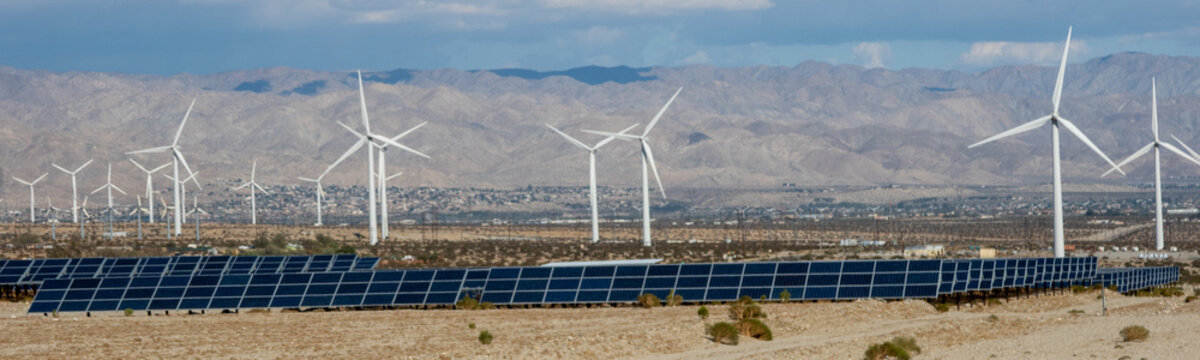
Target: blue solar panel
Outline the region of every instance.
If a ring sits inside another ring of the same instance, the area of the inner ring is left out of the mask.
[[[291,256],[197,256],[118,258],[64,258],[0,261],[0,285],[35,285],[49,279],[121,277],[175,275],[208,275],[296,272],[357,271],[374,269],[380,258],[358,256],[354,254],[333,255]]]

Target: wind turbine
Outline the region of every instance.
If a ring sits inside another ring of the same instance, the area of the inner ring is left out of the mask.
[[[401,173],[394,174],[390,176],[386,176],[385,163],[385,157],[388,144],[375,144],[379,152],[379,160],[377,180],[379,181],[379,187],[380,207],[382,223],[381,224],[381,237],[387,239],[389,236],[389,222],[388,213],[387,182],[392,179],[399,176]],[[397,142],[402,138],[410,133],[427,124],[426,121],[390,139],[390,141]],[[429,159],[429,157],[418,152],[417,154]]]
[[[31,182],[28,182],[17,177],[13,176],[13,179],[25,185],[29,186],[30,190],[30,209],[29,213],[30,217],[30,222],[33,223],[36,221],[35,206],[35,193],[34,188],[35,184],[39,182],[45,178],[49,173],[45,173]]]
[[[427,158],[428,156],[371,131],[369,124],[369,116],[367,110],[362,82],[361,71],[358,71],[358,79],[360,98],[360,103],[364,132],[360,133],[340,122],[337,123],[360,139],[353,145],[321,175],[321,179],[335,167],[364,145],[371,144],[377,141],[400,148]],[[368,148],[367,175],[370,245],[375,246],[378,242],[378,231],[376,207],[378,203],[376,197],[376,187],[374,151]]]
[[[256,164],[255,160],[252,165],[252,169],[250,181],[242,184],[242,185],[233,189],[235,191],[250,187],[250,195],[252,210],[251,208],[252,224],[256,224],[256,197],[255,188],[265,194],[270,194],[258,184],[255,182]]]
[[[167,167],[171,163],[164,164],[154,169],[148,170],[139,163],[132,159],[128,159],[142,171],[146,173],[146,186],[145,195],[149,204],[149,217],[148,219],[149,223],[155,223],[154,210],[154,201],[153,194],[154,196],[152,174]]]
[[[53,206],[50,198],[47,196],[47,208],[45,214],[48,220],[47,221],[51,223],[52,227],[52,240],[57,240],[56,231],[56,226],[58,222],[57,215],[61,210]]]
[[[208,215],[206,211],[198,207],[198,201],[194,195],[193,202],[193,210],[189,211],[189,214],[195,218],[195,228],[196,240],[199,244],[200,236],[200,219],[197,212],[201,214]]]
[[[642,166],[643,204],[642,208],[643,216],[643,246],[652,246],[651,235],[650,218],[649,171],[653,171],[655,179],[658,184],[658,188],[665,201],[665,191],[663,187],[653,159],[652,151],[648,142],[648,135],[654,126],[682,90],[680,87],[646,127],[642,135],[637,136],[620,133],[614,133],[586,130],[582,130],[585,132],[628,140],[638,140],[640,144],[642,156]]]
[[[1060,126],[1064,127],[1089,147],[1122,174],[1125,173],[1114,163],[1083,133],[1070,121],[1060,116],[1059,111],[1062,88],[1070,41],[1071,29],[1069,26],[1068,34],[1052,98],[1053,110],[1051,114],[1033,120],[968,146],[970,149],[997,140],[1036,129],[1047,123],[1051,124],[1052,151],[1053,157],[1053,185],[1054,207],[1054,251],[1056,259],[1065,257],[1064,244],[1062,190],[1059,130]]]
[[[85,217],[90,219],[91,218],[86,208],[87,203],[90,195],[85,195],[85,199],[77,209],[82,212]],[[79,222],[80,228],[80,240],[82,241],[86,239],[85,224],[86,221]]]
[[[152,214],[151,210],[149,210],[143,207],[140,195],[137,198],[137,207],[127,215],[136,215],[137,219],[137,223],[138,237],[139,242],[143,240],[142,223],[142,215],[147,214]],[[151,201],[151,205],[153,204]]]
[[[109,227],[109,241],[113,240],[113,227],[112,223],[113,203],[112,190],[116,190],[122,194],[127,195],[123,190],[111,183],[111,162],[108,166],[107,179],[106,183],[92,192],[90,193],[93,194],[102,190],[107,190],[107,207]]]
[[[76,177],[77,173],[92,163],[93,159],[89,159],[86,163],[80,166],[74,171],[70,171],[66,169],[55,164],[52,164],[52,166],[70,175],[71,176],[72,192],[72,216],[73,222],[78,222],[78,214],[75,208],[77,201],[77,186]]]
[[[182,200],[181,207],[186,209],[186,184],[190,181],[195,182],[199,189],[202,190],[202,188],[199,188],[199,184],[196,179],[196,178],[200,171],[196,171],[179,183],[180,187],[179,191],[181,195],[180,199]],[[182,217],[182,221],[186,224],[188,213],[184,213]],[[170,175],[164,174],[164,176],[170,180],[174,181],[176,179]]]
[[[127,152],[126,155],[157,153],[170,151],[172,155],[173,172],[174,174],[173,179],[180,179],[179,167],[181,163],[188,174],[193,174],[189,167],[178,143],[189,115],[196,101],[194,97],[172,141],[171,145]],[[181,185],[181,181],[175,180],[174,185],[174,199],[177,206],[182,202],[180,189]],[[175,211],[175,231],[176,235],[181,234],[182,219],[182,211]],[[197,180],[196,185],[202,188]]]
[[[323,226],[322,217],[322,204],[324,200],[326,194],[321,184],[322,177],[318,177],[317,179],[313,179],[304,177],[299,177],[299,179],[303,181],[314,182],[316,185],[316,198],[317,212],[316,210],[317,220],[314,226]]]
[[[589,196],[591,208],[592,232],[592,243],[599,242],[598,219],[598,209],[596,171],[596,154],[598,149],[617,138],[610,136],[606,138],[595,145],[590,147],[578,140],[566,134],[549,124],[544,124],[549,128],[563,137],[576,146],[588,152],[589,158]],[[637,123],[619,132],[619,134],[624,134],[637,126]]]
[[[1151,127],[1154,137],[1153,141],[1148,144],[1117,164],[1117,167],[1123,166],[1154,149],[1155,177],[1156,221],[1156,250],[1163,250],[1164,245],[1163,213],[1161,183],[1161,173],[1160,146],[1185,158],[1200,166],[1200,160],[1199,160],[1168,143],[1160,142],[1158,127],[1156,86],[1155,79],[1152,77],[1152,114],[1151,118],[1152,122]],[[1102,175],[1107,175],[1114,170],[1110,170]]]

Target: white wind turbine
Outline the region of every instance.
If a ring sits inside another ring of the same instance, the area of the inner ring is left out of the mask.
[[[190,181],[196,183],[198,189],[202,190],[199,186],[198,180],[196,180],[197,176],[200,171],[196,171],[179,183],[181,185],[179,191],[181,195],[180,198],[183,202],[179,205],[186,210],[186,184]],[[185,212],[182,217],[182,220],[185,224],[187,221],[187,217],[191,212]],[[175,178],[169,175],[165,174],[163,176],[174,182]]]
[[[171,151],[172,159],[174,179],[180,179],[179,167],[181,163],[188,174],[193,174],[189,167],[178,143],[189,115],[196,101],[194,97],[170,145],[128,152],[127,155],[156,153]],[[180,236],[182,229],[183,211],[175,211],[175,234]],[[181,203],[181,181],[174,180],[174,198],[177,208]],[[193,178],[197,186],[202,188],[198,182]]]
[[[639,140],[642,155],[643,193],[643,246],[652,246],[651,236],[650,217],[649,174],[647,173],[652,170],[659,189],[665,201],[665,192],[655,165],[651,149],[648,143],[648,135],[654,126],[682,90],[682,86],[676,92],[646,127],[642,135],[637,136],[619,133],[614,133],[586,130],[582,131],[605,136],[610,136],[627,140]]]
[[[1164,148],[1181,156],[1200,166],[1200,160],[1165,142],[1160,142],[1158,127],[1156,89],[1155,79],[1152,78],[1152,114],[1151,118],[1152,122],[1151,127],[1154,137],[1153,141],[1148,144],[1117,164],[1117,167],[1123,166],[1154,149],[1155,171],[1155,189],[1156,211],[1156,250],[1163,250],[1164,245],[1163,213],[1161,183],[1161,164],[1159,148]],[[1110,170],[1102,175],[1106,176],[1114,170]]]
[[[233,189],[233,191],[241,190],[241,189],[249,187],[250,193],[251,206],[252,224],[257,224],[256,219],[256,194],[255,189],[259,190],[265,195],[269,194],[265,189],[255,182],[256,164],[256,160],[252,164],[252,169],[250,181],[242,184],[242,185]]]
[[[336,161],[327,168],[320,177],[323,178],[326,174],[356,151],[365,145],[372,144],[376,141],[403,149],[418,155],[428,158],[428,156],[371,131],[362,82],[360,70],[358,76],[362,121],[365,131],[361,133],[340,122],[337,123],[360,139],[353,145]],[[378,203],[376,197],[376,177],[374,159],[375,152],[369,147],[367,153],[367,178],[370,245],[375,246],[378,242],[378,221],[376,209]]]
[[[194,195],[193,202],[193,209],[188,213],[194,217],[195,229],[195,233],[197,244],[200,239],[200,214],[208,215],[210,213],[198,207],[198,201]]]
[[[315,226],[323,226],[322,215],[322,204],[324,200],[326,194],[321,184],[323,177],[318,177],[317,179],[313,179],[304,177],[299,177],[299,179],[303,181],[314,182],[316,185],[316,203],[317,207],[316,211],[317,219]]]
[[[30,222],[32,223],[36,221],[35,204],[35,193],[34,188],[35,184],[39,182],[45,178],[49,173],[45,173],[32,181],[29,182],[13,176],[13,179],[25,185],[29,186],[30,190],[30,209],[29,213],[30,217]]]
[[[390,176],[386,175],[385,159],[388,143],[376,144],[379,152],[379,162],[377,171],[378,175],[376,177],[379,183],[380,210],[381,212],[381,237],[387,239],[389,236],[389,227],[388,208],[389,204],[387,196],[387,182],[392,179],[402,174],[402,172],[394,174]],[[427,122],[423,122],[389,140],[396,142],[421,127],[427,124]],[[429,158],[427,155],[417,152],[418,155]]]
[[[109,226],[109,239],[113,240],[113,227],[112,223],[113,205],[113,201],[112,190],[116,190],[122,194],[127,195],[125,192],[111,182],[111,162],[108,166],[107,179],[106,183],[89,194],[94,194],[102,190],[107,190],[107,207]]]
[[[78,213],[76,209],[77,201],[77,188],[76,175],[83,169],[90,164],[93,160],[89,159],[86,163],[80,166],[75,171],[70,171],[53,163],[52,166],[70,175],[71,176],[72,192],[72,218],[73,222],[79,222]]]
[[[1065,257],[1064,244],[1062,190],[1059,130],[1060,125],[1065,128],[1088,146],[1123,175],[1125,173],[1114,163],[1083,133],[1070,121],[1060,116],[1059,111],[1062,88],[1070,41],[1071,30],[1069,26],[1068,34],[1052,98],[1053,108],[1052,113],[1000,133],[971,145],[967,148],[973,148],[997,140],[1036,129],[1047,123],[1051,124],[1053,164],[1054,229],[1054,251],[1056,259]]]
[[[596,154],[598,149],[617,138],[610,136],[606,138],[595,145],[590,147],[578,140],[566,134],[549,124],[544,124],[549,128],[563,137],[576,146],[588,152],[589,156],[589,196],[591,208],[592,236],[592,243],[599,242],[598,219],[598,208],[596,170]],[[619,134],[624,134],[637,126],[637,123],[619,132]]]
[[[164,164],[156,168],[148,170],[139,163],[132,159],[129,159],[134,165],[146,174],[146,184],[145,195],[149,204],[149,212],[148,223],[155,223],[154,210],[154,197],[153,199],[154,192],[153,187],[152,174],[167,167],[171,163]]]

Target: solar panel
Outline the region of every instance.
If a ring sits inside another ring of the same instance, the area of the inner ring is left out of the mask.
[[[353,253],[332,255],[278,256],[195,256],[116,258],[63,258],[20,260],[7,260],[0,262],[0,285],[35,285],[49,279],[124,277],[164,275],[204,275],[268,273],[348,271],[359,271],[373,269],[379,261],[377,257],[359,257]]]

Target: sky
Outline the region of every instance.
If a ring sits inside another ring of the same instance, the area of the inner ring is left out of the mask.
[[[539,70],[559,70],[582,66],[794,66],[807,60],[897,69],[913,67],[973,71],[1001,65],[1026,64],[1051,65],[1059,61],[1068,26],[1073,26],[1071,62],[1127,51],[1178,56],[1200,56],[1200,0],[1133,1],[1123,0],[1059,1],[882,0],[878,1],[826,0],[188,0],[0,0],[0,66],[59,71],[94,71],[156,74],[205,73],[278,66],[323,70],[369,70],[457,68],[462,69],[525,68]]]

